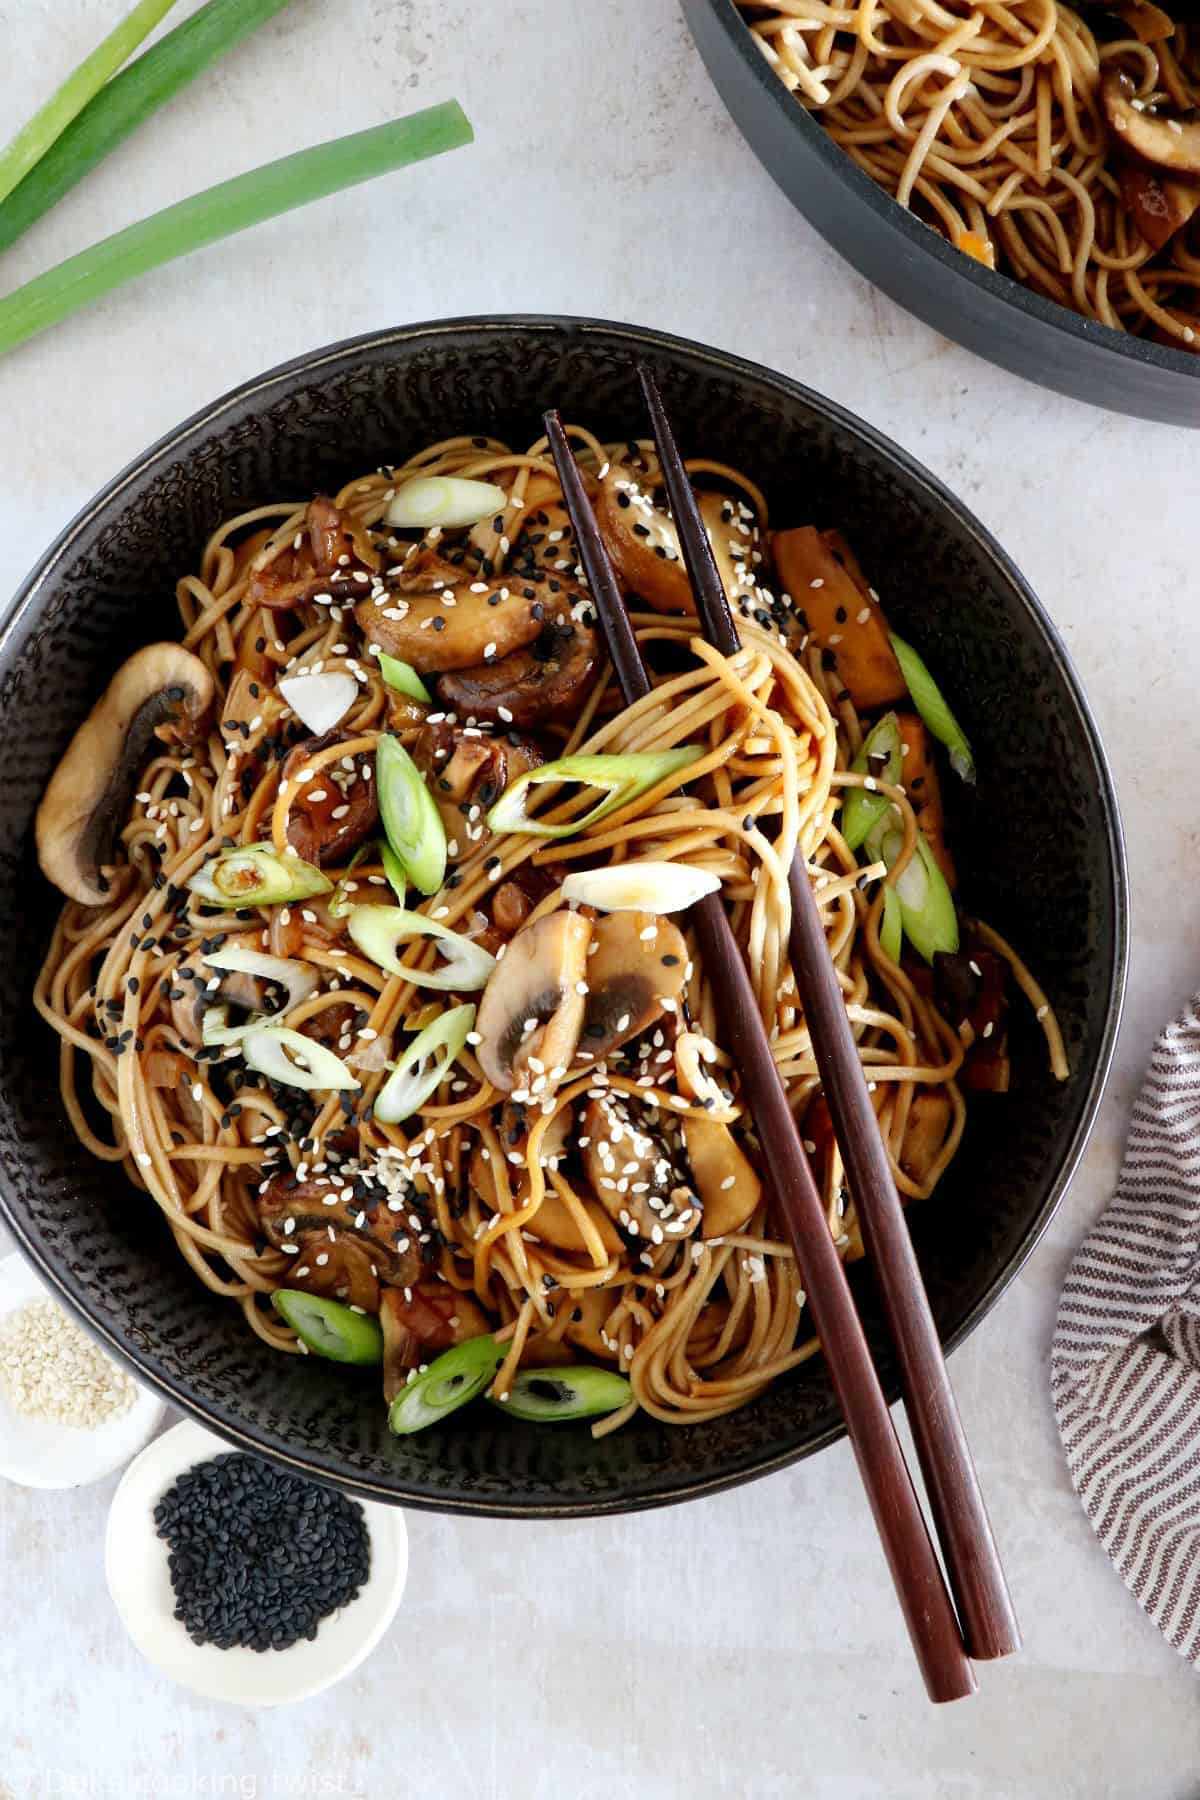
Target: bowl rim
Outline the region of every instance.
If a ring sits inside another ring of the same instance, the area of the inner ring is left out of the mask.
[[[960,252],[868,176],[785,87],[765,59],[734,0],[701,0],[747,68],[754,74],[764,100],[801,137],[839,186],[873,213],[881,225],[910,249],[935,259],[953,279],[968,282],[988,296],[1083,344],[1188,380],[1200,380],[1200,354],[1176,350],[1086,317],[1028,287],[1003,271],[991,269]]]
[[[578,315],[512,313],[456,316],[381,329],[333,342],[284,362],[230,389],[171,429],[125,466],[61,531],[22,582],[0,631],[0,676],[12,665],[39,616],[42,596],[85,530],[114,504],[128,487],[189,453],[193,438],[217,425],[224,413],[340,362],[351,364],[363,355],[471,333],[500,338],[519,331],[568,342],[597,338],[699,363],[728,379],[759,381],[826,418],[898,467],[935,504],[947,509],[1014,591],[1037,625],[1067,693],[1094,764],[1109,844],[1108,865],[1114,936],[1104,1025],[1078,1121],[1059,1170],[1018,1248],[997,1271],[956,1328],[941,1341],[947,1356],[965,1340],[1005,1292],[1035,1250],[1078,1168],[1096,1119],[1112,1062],[1125,996],[1129,941],[1129,891],[1125,841],[1113,776],[1100,735],[1064,641],[1027,581],[995,537],[941,481],[887,435],[819,392],[750,359],[657,329]],[[369,1500],[433,1511],[487,1517],[561,1519],[628,1513],[715,1494],[788,1467],[843,1437],[846,1427],[837,1419],[814,1438],[756,1460],[752,1467],[676,1482],[629,1498],[603,1495],[583,1499],[526,1499],[507,1503],[486,1495],[434,1495],[379,1483],[318,1452],[297,1453],[285,1440],[225,1418],[193,1391],[175,1384],[141,1359],[135,1342],[92,1314],[72,1275],[45,1255],[22,1224],[20,1200],[0,1167],[0,1215],[24,1255],[83,1325],[138,1377],[187,1415],[238,1448]],[[886,1389],[890,1405],[899,1395],[893,1382]]]

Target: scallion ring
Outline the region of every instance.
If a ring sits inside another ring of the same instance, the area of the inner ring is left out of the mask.
[[[374,1115],[383,1123],[394,1124],[410,1118],[438,1088],[464,1046],[475,1021],[475,1006],[464,1003],[443,1013],[414,1037],[397,1061],[374,1103]]]
[[[418,986],[447,991],[472,991],[484,988],[496,963],[495,957],[468,938],[422,914],[400,908],[371,905],[351,908],[348,924],[349,935],[360,950],[383,969]],[[435,940],[445,963],[432,969],[421,969],[402,962],[396,954],[396,944],[424,938]]]
[[[506,1349],[488,1335],[474,1338],[453,1347],[434,1360],[423,1374],[416,1376],[391,1402],[388,1419],[389,1427],[394,1435],[410,1435],[439,1421],[477,1397],[488,1386],[505,1357]]]
[[[668,751],[619,754],[573,755],[526,771],[504,791],[488,813],[487,823],[493,832],[521,833],[548,838],[566,838],[586,830],[698,760],[704,753],[701,746],[686,745]],[[552,783],[599,788],[605,796],[586,812],[570,822],[550,824],[529,817],[525,810],[533,788]]]

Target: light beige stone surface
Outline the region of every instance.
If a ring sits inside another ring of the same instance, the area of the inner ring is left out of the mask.
[[[1200,937],[1199,828],[1191,793],[1200,648],[1196,560],[1198,437],[1111,416],[1035,390],[952,347],[866,289],[790,209],[727,122],[669,0],[298,0],[276,23],[134,140],[3,261],[3,286],[195,187],[306,143],[457,93],[477,123],[477,147],[284,220],[152,277],[0,363],[0,596],[90,493],[149,441],[229,385],[328,340],[406,319],[505,309],[590,312],[663,326],[754,356],[830,393],[895,437],[948,481],[996,532],[1039,591],[1076,659],[1112,754],[1128,827],[1136,926],[1131,993],[1113,1084],[1086,1164],[1033,1263],[952,1365],[1028,1639],[1021,1659],[985,1670],[977,1701],[936,1713],[924,1704],[845,1446],[744,1490],[679,1510],[596,1523],[532,1527],[411,1515],[412,1571],[407,1604],[391,1636],[352,1681],[296,1711],[252,1716],[195,1702],[150,1674],[122,1636],[103,1590],[100,1542],[110,1488],[38,1495],[0,1486],[0,1797],[50,1794],[475,1796],[489,1800],[694,1800],[778,1794],[828,1800],[1190,1800],[1200,1789],[1200,1714],[1195,1676],[1155,1635],[1104,1560],[1069,1488],[1046,1399],[1046,1361],[1056,1290],[1073,1246],[1110,1191],[1129,1104],[1155,1031],[1196,979]],[[0,136],[94,41],[119,0],[8,0],[0,5]]]

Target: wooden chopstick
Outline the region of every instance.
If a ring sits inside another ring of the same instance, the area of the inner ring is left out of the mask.
[[[975,1692],[975,1676],[965,1655],[958,1624],[868,1348],[840,1258],[835,1247],[744,964],[719,895],[709,895],[688,911],[720,1009],[723,1036],[737,1066],[778,1210],[788,1230],[871,1508],[930,1698],[940,1703]],[[625,701],[630,704],[650,692],[650,680],[583,482],[556,411],[545,414],[545,425],[589,587]]]
[[[907,1412],[968,1653],[979,1660],[1000,1657],[1020,1648],[1020,1633],[925,1290],[814,897],[800,853],[789,870],[791,905],[790,958],[867,1254],[875,1273],[899,1362]],[[697,502],[654,379],[644,367],[639,372],[652,423],[667,495],[705,638],[725,656],[740,650],[740,639]]]

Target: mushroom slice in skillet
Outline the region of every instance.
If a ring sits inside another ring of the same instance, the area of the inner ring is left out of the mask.
[[[421,1273],[420,1246],[404,1215],[392,1212],[378,1200],[340,1199],[343,1184],[336,1179],[298,1181],[288,1173],[272,1177],[256,1204],[264,1239],[277,1249],[297,1245],[285,1273],[286,1285],[345,1300],[374,1313],[380,1309],[380,1283],[413,1284]]]
[[[1160,170],[1194,180],[1200,179],[1200,112],[1192,111],[1182,116],[1153,108],[1137,100],[1134,82],[1120,69],[1109,69],[1101,82],[1101,100],[1105,116],[1116,143],[1129,155]]]
[[[688,965],[687,944],[677,927],[666,917],[642,912],[616,912],[595,920],[586,971],[587,997],[579,1052],[590,1061],[599,1061],[621,1045],[645,1032],[665,1011],[673,1011],[686,984]]]
[[[374,778],[364,775],[368,759],[360,755],[353,757],[354,769],[346,770],[341,761],[321,766],[312,781],[301,785],[292,800],[288,816],[287,838],[301,859],[318,866],[343,861],[374,829],[379,818]],[[300,773],[312,755],[348,738],[337,730],[303,741],[292,749],[279,770],[281,785]]]
[[[701,1223],[701,1210],[695,1194],[679,1175],[663,1138],[654,1130],[637,1122],[633,1112],[623,1099],[612,1093],[592,1098],[583,1117],[584,1162],[590,1185],[610,1217],[631,1233],[656,1245],[692,1236]]]
[[[492,1326],[475,1298],[436,1276],[411,1283],[384,1287],[378,1308],[383,1335],[383,1379],[385,1400],[390,1402],[405,1384],[407,1372],[434,1354],[488,1333]]]
[[[584,993],[588,948],[592,932],[591,921],[581,914],[561,909],[518,931],[490,977],[477,1009],[478,1061],[489,1083],[505,1094],[527,1084],[545,1099],[572,1062],[584,1020]]]
[[[145,646],[124,663],[73,738],[48,785],[37,812],[36,837],[39,862],[45,876],[68,897],[88,906],[104,905],[110,889],[106,870],[112,866],[116,835],[127,813],[134,782],[155,738],[183,740],[196,736],[209,710],[214,690],[209,670],[199,658],[173,642]]]
[[[505,656],[440,676],[437,686],[440,699],[458,712],[481,719],[515,725],[520,730],[567,717],[577,712],[593,684],[599,664],[597,640],[591,627],[575,619],[566,605],[553,612],[547,609],[539,635],[525,646]]]

